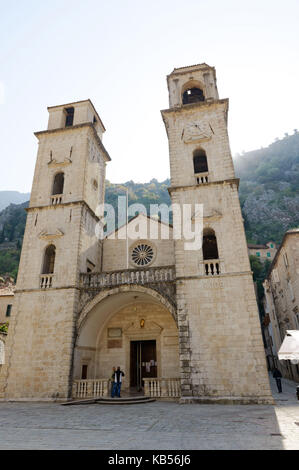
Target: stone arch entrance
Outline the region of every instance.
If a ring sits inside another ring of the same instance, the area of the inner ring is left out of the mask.
[[[78,319],[77,328],[77,335],[74,356],[74,367],[73,376],[75,380],[85,379],[89,380],[102,379],[110,379],[112,372],[112,367],[120,366],[125,374],[123,389],[127,390],[136,384],[136,367],[139,367],[140,380],[139,384],[144,386],[143,378],[156,377],[157,379],[179,377],[179,347],[175,308],[169,301],[158,292],[143,286],[129,285],[107,290],[99,293],[83,309]],[[138,364],[137,363],[137,350],[139,355]]]

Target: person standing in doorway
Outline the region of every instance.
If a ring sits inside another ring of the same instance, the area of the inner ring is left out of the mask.
[[[276,368],[274,368],[273,373],[273,378],[275,378],[279,394],[280,393],[282,393],[282,388],[281,381],[282,375],[280,371]]]
[[[118,397],[120,397],[121,387],[122,381],[122,377],[125,375],[123,371],[122,372],[119,366],[118,366],[116,371],[114,373],[114,379],[113,383],[114,387],[112,390],[112,392],[111,396],[114,397],[116,393],[117,398]]]
[[[116,391],[116,387],[115,378],[116,368],[114,367],[112,368],[111,383],[111,397],[112,399],[115,395]]]

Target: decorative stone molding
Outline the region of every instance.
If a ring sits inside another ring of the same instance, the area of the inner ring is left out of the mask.
[[[58,162],[54,159],[48,162],[49,169],[50,168],[64,167],[69,165],[73,162],[72,161],[70,158],[66,158],[63,162]]]
[[[46,240],[51,240],[59,238],[65,235],[64,234],[59,228],[58,230],[57,228],[56,233],[52,234],[45,231],[40,232],[40,235],[39,233],[38,238]]]
[[[213,132],[209,122],[205,121],[192,121],[187,123],[182,132],[182,137],[185,143],[193,143],[205,141],[210,140],[212,136]]]
[[[174,281],[171,286],[165,286],[161,281],[160,287],[152,285],[142,286],[134,284],[128,285],[123,285],[112,288],[101,288],[103,289],[95,288],[82,288],[80,293],[77,326],[78,332],[90,312],[99,302],[112,295],[116,295],[120,293],[131,292],[143,293],[153,297],[160,302],[168,309],[177,324],[177,312],[175,300],[176,287]]]

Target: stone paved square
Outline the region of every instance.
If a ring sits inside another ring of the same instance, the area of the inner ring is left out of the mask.
[[[81,449],[132,450],[151,449],[184,450],[203,449],[207,450],[234,449],[244,449],[299,450],[299,403],[296,397],[296,384],[283,378],[283,394],[278,394],[272,377],[271,380],[273,395],[276,401],[276,406],[234,405],[181,405],[170,402],[157,402],[141,405],[81,405],[64,407],[57,403],[40,403],[0,402],[0,449],[32,449],[36,450],[55,449]]]

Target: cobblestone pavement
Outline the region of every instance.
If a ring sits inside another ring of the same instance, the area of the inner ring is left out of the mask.
[[[140,405],[81,405],[64,407],[57,403],[14,403],[0,402],[0,449],[109,449],[113,450],[166,449],[174,450],[215,449],[299,449],[299,402],[296,398],[296,383],[283,379],[283,394],[276,393],[276,383],[271,379],[276,406],[254,405],[183,405],[167,402],[157,402]]]

